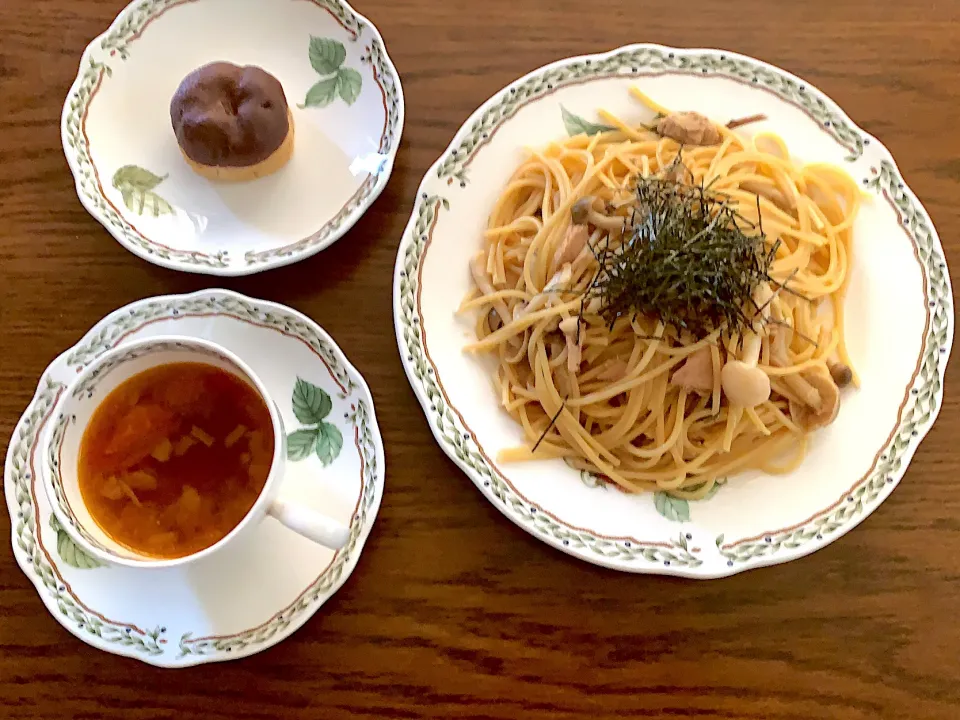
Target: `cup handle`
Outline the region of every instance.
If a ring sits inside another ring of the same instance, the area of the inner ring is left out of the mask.
[[[273,502],[268,510],[268,514],[272,516],[285,526],[304,537],[332,550],[338,550],[346,544],[350,533],[349,528],[330,518],[303,505],[278,499]]]

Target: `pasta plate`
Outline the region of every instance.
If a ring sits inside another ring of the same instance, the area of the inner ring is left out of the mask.
[[[536,70],[495,94],[468,119],[422,182],[398,251],[394,282],[395,326],[403,364],[437,441],[489,501],[515,523],[548,544],[585,561],[623,571],[712,578],[799,558],[827,545],[860,523],[891,494],[936,418],[942,399],[944,372],[953,337],[952,293],[942,247],[927,213],[904,182],[892,157],[879,141],[858,128],[834,102],[802,79],[757,60],[721,50],[685,50],[634,44],[605,54],[566,59]],[[767,118],[754,130],[778,134],[799,162],[838,165],[860,185],[864,197],[853,232],[853,262],[844,306],[848,352],[860,376],[861,388],[845,394],[837,421],[811,435],[806,457],[797,470],[782,476],[749,471],[729,477],[703,500],[680,500],[662,492],[625,494],[595,475],[573,469],[560,460],[498,463],[499,451],[526,444],[521,427],[502,409],[491,378],[496,364],[489,358],[463,351],[474,337],[474,318],[455,313],[471,286],[469,260],[480,248],[488,214],[526,151],[581,132],[596,132],[601,108],[633,124],[652,122],[652,112],[629,97],[632,86],[667,108],[697,111],[718,120],[760,114]],[[889,343],[889,327],[897,327],[897,343]]]

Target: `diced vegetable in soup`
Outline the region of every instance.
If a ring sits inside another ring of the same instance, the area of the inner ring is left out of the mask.
[[[94,413],[82,437],[79,460],[80,490],[93,518],[110,537],[134,551],[160,558],[174,558],[192,554],[216,543],[236,527],[256,501],[266,481],[274,451],[274,437],[267,407],[253,388],[233,374],[205,363],[174,363],[146,370],[121,384],[107,396]]]

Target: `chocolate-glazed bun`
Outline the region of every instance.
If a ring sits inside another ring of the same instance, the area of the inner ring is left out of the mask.
[[[170,109],[172,125],[182,152],[194,167],[230,169],[251,168],[265,162],[281,148],[292,134],[291,120],[286,99],[280,82],[261,68],[253,66],[240,67],[226,62],[214,62],[193,71],[182,81],[171,102]],[[219,173],[213,174],[224,179],[234,179]]]

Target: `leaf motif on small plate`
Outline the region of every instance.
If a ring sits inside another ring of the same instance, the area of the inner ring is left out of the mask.
[[[112,182],[113,187],[119,191],[127,209],[142,216],[146,212],[155,217],[162,215],[175,213],[173,206],[153,190],[166,179],[167,175],[159,176],[141,167],[134,165],[127,165],[118,169],[113,175]]]
[[[320,38],[311,36],[309,47],[309,57],[312,68],[320,75],[329,75],[337,72],[345,60],[346,52],[343,44],[331,38]]]
[[[343,437],[341,431],[333,424],[326,421],[332,410],[333,405],[331,396],[323,389],[298,377],[295,384],[292,396],[292,404],[294,415],[300,423],[306,426],[287,435],[287,458],[292,461],[301,461],[315,454],[323,466],[328,466],[339,456],[343,445]]]
[[[337,86],[340,97],[349,105],[353,105],[360,94],[362,83],[362,77],[358,71],[350,68],[342,68],[337,75]]]
[[[616,129],[611,126],[589,122],[577,115],[568,111],[565,107],[561,105],[561,112],[564,125],[567,132],[571,137],[581,134],[585,134],[591,136],[606,131],[610,131]]]
[[[316,107],[319,108],[325,107],[332,103],[337,96],[339,84],[339,75],[333,75],[314,84],[307,93],[304,103],[299,107],[304,108]]]
[[[358,71],[343,65],[346,59],[346,50],[344,44],[331,38],[322,38],[311,36],[308,53],[311,65],[321,78],[308,90],[304,102],[298,106],[302,109],[327,107],[339,96],[348,106],[352,106],[360,95],[362,84],[362,76]]]
[[[57,553],[65,564],[81,570],[99,568],[105,565],[77,546],[70,536],[58,521],[55,515],[51,513],[49,523],[52,530],[57,534]]]

